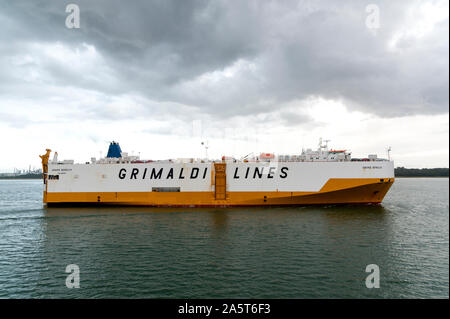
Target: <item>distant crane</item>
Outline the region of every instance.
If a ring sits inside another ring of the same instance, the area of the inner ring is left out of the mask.
[[[252,152],[248,154],[241,158],[241,160],[243,160],[247,159],[250,155],[254,155],[254,153]]]

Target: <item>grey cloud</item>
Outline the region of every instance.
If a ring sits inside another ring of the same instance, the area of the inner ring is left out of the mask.
[[[31,120],[25,115],[20,116],[15,114],[0,112],[0,124],[5,123],[3,124],[8,125],[11,127],[20,129],[27,125]]]
[[[314,121],[311,117],[305,114],[300,114],[295,112],[289,111],[281,111],[280,113],[280,117],[285,125],[292,126],[293,126],[306,123]]]
[[[40,86],[51,85],[92,90],[106,96],[120,97],[124,95],[140,96],[143,108],[128,116],[148,116],[165,113],[190,119],[197,112],[211,115],[217,119],[268,112],[290,101],[305,99],[312,96],[343,100],[350,108],[387,117],[415,114],[448,113],[448,19],[420,39],[404,36],[392,51],[388,47],[389,41],[404,25],[409,7],[420,3],[415,1],[375,1],[380,6],[381,26],[375,35],[365,27],[365,3],[358,2],[302,1],[166,1],[77,1],[81,10],[81,28],[69,30],[65,26],[65,3],[60,1],[18,1],[2,3],[1,22],[0,65],[4,71],[0,76],[0,95],[38,94]],[[73,50],[85,44],[94,46],[102,58],[104,65],[92,68],[88,74],[79,73],[50,58],[32,66],[45,79],[38,83],[25,83],[17,73],[27,66],[11,65],[10,60],[18,55],[39,53],[26,51],[28,43],[52,43],[59,42]],[[89,106],[89,115],[101,118],[109,114],[108,109]],[[242,61],[234,76],[224,77],[220,73]],[[281,116],[288,121],[295,118],[282,112]]]

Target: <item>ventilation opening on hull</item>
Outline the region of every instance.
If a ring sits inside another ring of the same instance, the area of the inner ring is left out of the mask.
[[[153,187],[152,190],[152,192],[180,192],[180,187]]]

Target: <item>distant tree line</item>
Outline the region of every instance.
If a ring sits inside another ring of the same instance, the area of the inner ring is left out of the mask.
[[[0,174],[0,179],[42,179],[43,175],[42,173],[26,173],[28,174],[12,175],[6,175]]]
[[[395,169],[395,176],[398,177],[449,177],[449,168],[428,168],[418,169],[412,168],[398,167],[396,168]]]

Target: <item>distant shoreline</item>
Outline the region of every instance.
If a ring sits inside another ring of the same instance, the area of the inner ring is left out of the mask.
[[[410,168],[399,167],[395,168],[395,177],[449,177],[449,168],[426,168],[420,169]]]
[[[449,176],[395,176],[396,180],[398,178],[449,178]]]
[[[24,180],[33,179],[42,179],[42,173],[38,173],[40,174],[28,174],[9,176],[0,175],[0,180],[11,180],[20,179]]]

